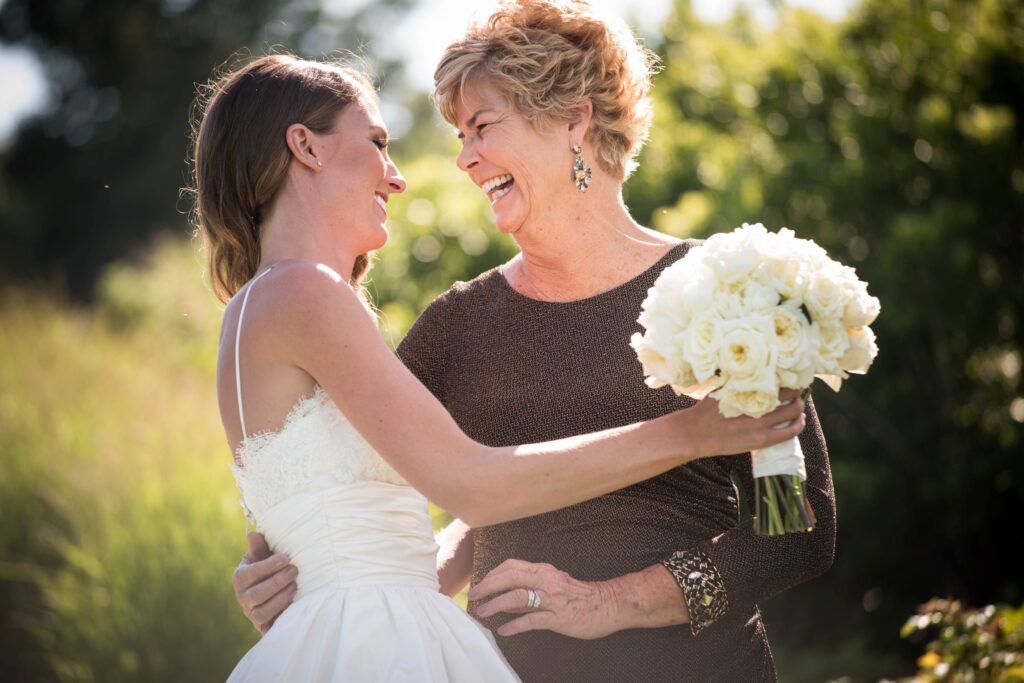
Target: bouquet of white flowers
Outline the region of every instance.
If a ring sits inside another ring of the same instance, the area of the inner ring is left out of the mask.
[[[880,312],[880,304],[852,269],[833,260],[814,242],[797,238],[791,229],[770,233],[760,224],[744,225],[728,234],[716,234],[663,271],[646,297],[638,321],[646,331],[631,340],[651,388],[670,386],[676,393],[702,399],[709,395],[717,399],[722,415],[761,417],[778,407],[780,388],[806,390],[817,376],[837,391],[848,373],[864,374],[879,351],[870,325]],[[755,482],[755,528],[760,534],[773,535],[813,529],[814,516],[802,492],[806,471],[798,439],[752,453]]]

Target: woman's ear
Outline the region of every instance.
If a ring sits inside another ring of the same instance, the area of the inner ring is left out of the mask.
[[[315,172],[321,172],[322,164],[315,151],[316,135],[305,125],[296,123],[288,127],[285,134],[287,144],[294,159]]]
[[[589,98],[583,101],[574,111],[573,117],[570,119],[569,132],[571,145],[582,145],[590,126],[593,115],[593,104]]]

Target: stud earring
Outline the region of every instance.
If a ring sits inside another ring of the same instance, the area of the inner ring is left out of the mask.
[[[572,145],[571,150],[575,157],[574,163],[571,175],[571,179],[576,186],[581,192],[585,192],[589,186],[592,176],[592,169],[588,166],[586,166],[582,155],[582,148],[578,145]]]
[[[317,162],[316,161],[318,167],[321,168],[323,167],[322,161],[318,159]]]

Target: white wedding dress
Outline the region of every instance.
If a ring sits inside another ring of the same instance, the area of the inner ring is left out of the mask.
[[[232,466],[246,512],[274,550],[286,553],[298,570],[296,598],[232,672],[228,683],[245,681],[346,682],[492,682],[519,681],[496,646],[491,634],[440,591],[435,565],[436,547],[426,499],[408,484],[365,441],[321,388],[296,403],[280,431],[245,437],[237,453],[240,465]],[[236,379],[238,375],[238,345],[245,308],[252,285],[269,269],[252,281],[243,300],[236,336]],[[239,386],[238,393],[242,435],[246,434]]]

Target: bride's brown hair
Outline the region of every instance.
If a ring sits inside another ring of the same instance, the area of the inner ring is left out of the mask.
[[[286,129],[297,122],[317,133],[329,133],[343,109],[364,95],[376,98],[376,90],[366,76],[352,68],[333,63],[310,61],[287,55],[262,56],[201,86],[193,109],[191,164],[192,186],[189,190],[195,197],[192,220],[206,247],[208,272],[217,297],[226,302],[256,273],[260,260],[260,224],[286,178],[292,155],[285,141]],[[357,256],[350,281],[357,287],[369,268],[369,255]]]

